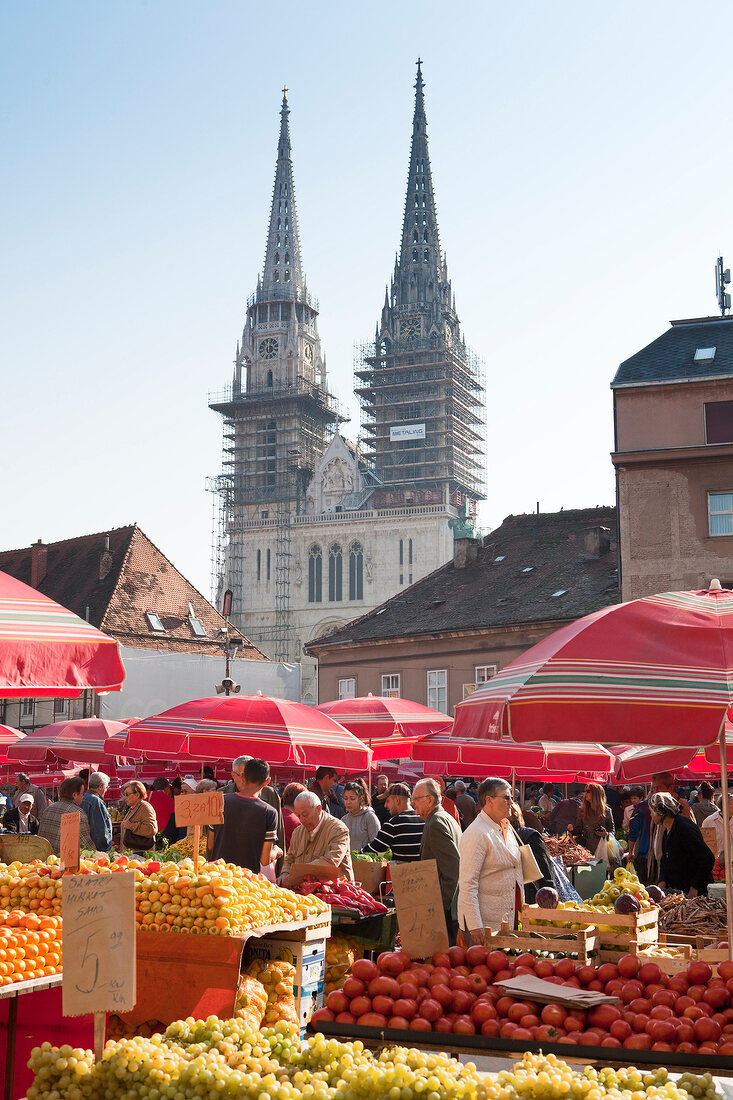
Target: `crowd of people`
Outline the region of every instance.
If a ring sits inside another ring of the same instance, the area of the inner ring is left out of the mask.
[[[276,788],[266,761],[242,756],[233,761],[230,780],[224,786],[223,824],[208,828],[205,848],[210,859],[222,858],[287,886],[295,864],[322,865],[353,882],[352,853],[373,853],[400,862],[435,859],[447,926],[453,940],[460,930],[467,941],[483,939],[483,928],[499,929],[503,921],[512,924],[523,900],[532,901],[540,886],[558,886],[560,871],[550,858],[544,837],[568,834],[591,853],[612,863],[627,857],[643,881],[692,895],[706,892],[716,858],[701,830],[713,830],[721,864],[725,826],[714,786],[703,781],[695,790],[679,790],[671,773],[654,775],[648,795],[643,787],[618,788],[587,782],[576,795],[562,794],[553,782],[528,788],[523,807],[507,780],[488,777],[481,782],[457,780],[447,787],[443,776],[424,777],[411,786],[379,774],[373,791],[362,777],[342,783],[335,768],[320,767],[309,785],[292,781]],[[44,836],[58,855],[61,817],[66,813],[79,813],[81,847],[103,851],[112,849],[113,833],[106,797],[110,779],[102,772],[84,772],[59,784],[57,801],[48,802],[43,791],[20,772],[13,788],[5,790],[4,830]],[[175,824],[175,797],[218,788],[212,768],[205,767],[202,778],[155,779],[150,790],[139,780],[128,782],[122,790],[125,813],[119,830],[122,847],[140,852],[181,839],[187,832]],[[537,873],[527,882],[522,854],[531,853]],[[616,833],[628,847],[624,852],[616,840]],[[733,842],[733,812],[729,825]]]

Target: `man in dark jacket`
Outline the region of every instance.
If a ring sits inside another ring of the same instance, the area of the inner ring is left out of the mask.
[[[422,779],[415,785],[412,800],[415,811],[425,822],[421,843],[420,860],[436,860],[447,930],[450,942],[455,943],[458,930],[456,910],[459,867],[459,849],[461,830],[456,821],[441,808],[441,789],[434,779]]]
[[[17,806],[6,811],[3,818],[3,829],[7,832],[36,835],[39,827],[39,822],[34,812],[34,798],[32,793],[25,793],[20,796]]]

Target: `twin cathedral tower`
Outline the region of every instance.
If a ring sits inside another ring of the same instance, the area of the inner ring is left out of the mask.
[[[309,290],[300,248],[291,151],[287,89],[283,93],[274,185],[263,272],[249,301],[231,385],[209,403],[223,418],[223,472],[209,483],[219,499],[219,519],[214,538],[217,589],[233,591],[232,621],[265,653],[278,661],[303,662],[302,701],[318,702],[314,662],[302,654],[302,645],[362,615],[452,557],[454,534],[470,533],[484,486],[484,425],[481,368],[462,337],[445,258],[441,250],[429,158],[422,72],[418,61],[410,160],[401,244],[372,344],[362,345],[355,367],[355,391],[361,406],[360,442],[356,446],[339,433],[344,416],[328,387],[325,358],[317,326],[318,303]]]

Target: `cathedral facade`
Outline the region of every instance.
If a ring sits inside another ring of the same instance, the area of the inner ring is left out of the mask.
[[[483,403],[479,369],[461,335],[453,294],[440,244],[428,152],[422,72],[418,62],[408,186],[401,245],[373,342],[364,346],[356,364],[355,385],[362,411],[361,441],[355,445],[340,433],[343,417],[327,383],[326,361],[317,327],[318,303],[308,290],[298,234],[286,90],[283,95],[275,177],[263,272],[249,301],[231,385],[209,403],[224,418],[223,472],[212,482],[220,503],[217,545],[217,586],[233,592],[232,621],[264,652],[278,661],[302,663],[302,701],[317,703],[316,663],[302,652],[303,645],[358,618],[452,557],[454,532],[470,532],[483,491]],[[385,695],[400,685],[383,684]]]

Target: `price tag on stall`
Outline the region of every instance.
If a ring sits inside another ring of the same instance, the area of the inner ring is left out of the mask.
[[[224,796],[222,791],[210,791],[197,794],[181,795],[175,798],[175,824],[180,827],[222,824],[224,820],[223,816]]]
[[[60,825],[60,869],[72,873],[78,872],[80,864],[80,813],[68,813],[61,816]]]
[[[71,1016],[110,1012],[120,1013],[133,1010],[136,1000],[136,974],[135,872],[131,871],[105,874],[66,876],[63,881],[62,908],[64,944],[63,987],[63,1015]]]
[[[427,860],[409,863],[389,863],[402,948],[411,958],[428,958],[434,953],[448,950],[449,943],[436,860]]]

